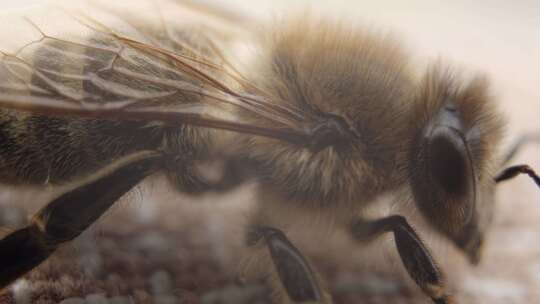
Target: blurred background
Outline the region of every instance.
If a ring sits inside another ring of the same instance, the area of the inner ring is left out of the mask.
[[[160,178],[155,178],[126,198],[94,228],[26,278],[15,283],[8,292],[0,296],[0,303],[54,303],[67,299],[73,303],[241,303],[267,303],[266,289],[256,282],[240,287],[235,274],[238,251],[240,247],[242,217],[250,208],[253,185],[247,185],[226,194],[210,194],[193,199],[169,190]],[[415,56],[420,68],[430,61],[441,59],[468,71],[480,71],[487,74],[492,83],[493,91],[508,122],[505,147],[525,132],[540,131],[540,38],[540,3],[532,0],[511,1],[433,1],[423,0],[401,1],[275,1],[206,0],[201,1],[262,22],[296,10],[308,9],[395,33]],[[498,187],[496,225],[488,238],[484,258],[479,267],[470,267],[460,258],[444,258],[455,253],[434,236],[426,239],[442,249],[442,264],[461,303],[531,303],[540,298],[540,190],[527,177],[519,177]],[[381,266],[371,274],[364,271],[360,262],[353,260],[342,263],[335,257],[315,252],[315,259],[328,279],[339,303],[429,303],[410,284],[401,272],[399,262],[393,261],[389,267]],[[19,191],[7,189],[0,194],[0,216],[7,225],[16,226],[45,202],[46,198],[35,200],[34,190]],[[526,163],[540,171],[540,146],[529,145],[512,162]],[[38,3],[40,0],[0,0],[0,11]],[[393,252],[392,242],[386,241],[384,251]],[[353,246],[345,240],[339,240],[337,246]],[[387,268],[396,270],[397,276],[387,275]]]

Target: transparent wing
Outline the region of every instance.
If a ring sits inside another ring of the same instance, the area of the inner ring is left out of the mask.
[[[222,50],[224,44],[234,36],[234,25],[176,1],[143,0],[104,1],[73,1],[62,3],[55,2],[45,7],[38,7],[10,14],[0,19],[0,107],[34,112],[49,115],[74,115],[100,118],[159,121],[169,124],[190,124],[266,136],[297,143],[306,142],[306,136],[298,127],[302,117],[297,109],[285,108],[269,101],[263,92],[253,87],[228,63]],[[239,120],[236,111],[247,111],[264,119],[270,127],[258,126]],[[243,93],[248,86],[256,95]]]

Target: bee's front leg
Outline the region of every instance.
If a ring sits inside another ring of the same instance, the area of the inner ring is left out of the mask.
[[[38,212],[33,218],[29,226],[13,232],[0,241],[0,288],[4,287],[34,268],[46,259],[63,243],[74,239],[93,223],[121,197],[144,178],[157,169],[161,160],[161,154],[151,151],[142,151],[121,158],[105,168],[92,175],[55,199]]]
[[[295,303],[320,303],[323,299],[321,289],[313,272],[309,264],[298,249],[292,244],[281,230],[269,227],[252,227],[248,232],[248,245],[254,245],[262,239],[268,247],[270,255],[279,278],[289,298]]]
[[[366,240],[377,237],[387,232],[393,232],[395,243],[401,259],[407,271],[411,277],[422,290],[426,294],[437,304],[449,304],[454,303],[453,298],[447,294],[442,281],[442,276],[436,264],[429,251],[414,230],[403,216],[394,215],[374,221],[367,221],[363,219],[356,220],[351,227],[351,231],[354,237],[359,240]]]

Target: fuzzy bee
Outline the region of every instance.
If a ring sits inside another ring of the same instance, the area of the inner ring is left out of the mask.
[[[308,225],[320,225],[321,221],[346,229],[357,241],[366,241],[391,232],[403,265],[416,284],[436,303],[454,303],[453,298],[445,288],[440,270],[423,242],[404,216],[398,214],[378,219],[366,218],[364,210],[383,194],[397,193],[411,201],[434,230],[454,243],[474,262],[479,261],[484,236],[492,220],[495,183],[526,172],[540,185],[540,180],[528,166],[503,167],[509,156],[497,154],[503,123],[483,76],[459,79],[448,66],[437,64],[420,73],[412,69],[409,56],[393,38],[309,15],[286,19],[262,33],[242,29],[241,20],[169,1],[145,1],[107,3],[98,1],[55,4],[45,11],[41,9],[4,18],[0,70],[0,179],[6,184],[76,184],[52,201],[34,216],[29,226],[13,232],[0,241],[0,286],[6,286],[48,258],[60,245],[75,238],[102,215],[117,199],[148,175],[164,169],[176,187],[183,192],[199,192],[220,186],[206,182],[194,165],[226,148],[231,172],[248,165],[259,185],[258,206],[247,227],[246,244],[254,250],[267,252],[278,302],[332,302],[314,268],[286,236],[288,227],[301,220]],[[243,54],[238,44],[248,43],[252,52]],[[224,184],[234,184],[233,178],[225,175]]]

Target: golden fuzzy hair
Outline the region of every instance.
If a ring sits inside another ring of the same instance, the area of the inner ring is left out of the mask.
[[[305,149],[267,139],[253,138],[246,150],[262,164],[262,177],[294,199],[304,202],[324,202],[329,204],[371,200],[374,194],[404,181],[393,173],[404,156],[400,141],[408,135],[411,100],[415,88],[405,52],[392,37],[353,28],[325,20],[305,17],[297,19],[289,19],[277,26],[263,42],[262,51],[254,61],[253,74],[247,74],[251,81],[269,95],[271,99],[284,106],[300,109],[303,115],[299,128],[309,128],[329,114],[338,115],[350,123],[359,133],[361,138],[352,140],[341,147],[332,147],[318,153],[314,153]],[[265,121],[257,121],[258,125]]]

